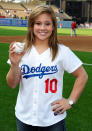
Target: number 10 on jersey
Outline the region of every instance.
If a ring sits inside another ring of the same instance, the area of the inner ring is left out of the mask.
[[[46,81],[45,79],[45,93],[47,93],[51,92],[52,93],[56,93],[57,89],[57,80],[55,79],[49,80],[51,79],[47,79]]]

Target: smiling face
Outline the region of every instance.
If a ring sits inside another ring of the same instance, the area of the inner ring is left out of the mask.
[[[35,18],[35,20],[33,30],[35,36],[35,40],[38,41],[38,40],[43,41],[48,41],[50,36],[51,36],[53,29],[53,23],[50,15],[46,13],[44,13],[40,15]]]

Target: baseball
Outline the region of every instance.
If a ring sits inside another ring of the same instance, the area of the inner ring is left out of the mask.
[[[23,53],[24,47],[24,43],[16,42],[13,44],[13,47],[15,47],[14,52],[18,53],[19,55],[22,51]]]

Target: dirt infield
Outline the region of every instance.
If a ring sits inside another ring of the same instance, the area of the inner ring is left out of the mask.
[[[92,36],[78,36],[76,37],[72,36],[74,37],[68,36],[58,36],[59,43],[61,43],[69,47],[73,50],[77,50],[84,51],[92,52]],[[13,41],[17,41],[22,42],[24,40],[24,36],[0,36],[0,43],[11,43]]]

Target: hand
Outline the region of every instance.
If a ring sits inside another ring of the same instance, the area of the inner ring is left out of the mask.
[[[21,59],[24,54],[24,51],[20,54],[14,52],[15,47],[13,47],[13,44],[16,42],[12,42],[10,45],[9,50],[9,57],[12,65],[18,65]]]
[[[52,108],[52,110],[54,113],[54,115],[57,111],[59,115],[65,112],[65,111],[70,109],[71,107],[69,104],[67,99],[63,98],[61,100],[57,100],[52,103],[51,106],[55,106]]]

